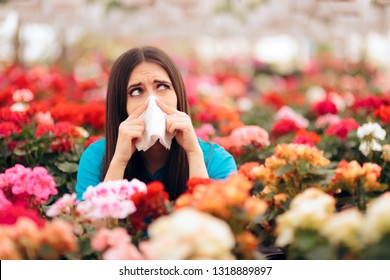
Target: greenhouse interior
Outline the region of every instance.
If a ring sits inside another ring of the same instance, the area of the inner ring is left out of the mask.
[[[0,260],[390,260],[390,60],[390,0],[384,0],[79,0],[0,0]],[[142,150],[141,144],[151,144]]]

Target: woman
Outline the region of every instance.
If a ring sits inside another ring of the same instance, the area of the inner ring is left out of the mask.
[[[237,171],[236,163],[231,155],[221,147],[214,143],[205,142],[197,138],[189,114],[189,106],[183,80],[177,67],[168,55],[159,49],[153,47],[133,48],[121,55],[113,65],[108,82],[106,109],[105,138],[90,145],[84,152],[80,160],[77,178],[76,192],[78,200],[82,200],[82,196],[88,186],[95,186],[102,181],[129,179],[136,178],[146,183],[156,180],[163,182],[170,198],[175,199],[186,190],[186,181],[192,177],[223,179]],[[152,95],[158,106],[166,115],[166,133],[173,137],[170,149],[166,149],[159,141],[146,151],[138,151],[135,146],[143,137],[145,130],[145,124],[141,116],[148,107],[148,100]]]

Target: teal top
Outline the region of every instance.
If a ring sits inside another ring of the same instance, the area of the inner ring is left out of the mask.
[[[105,149],[105,139],[103,138],[90,145],[82,154],[79,164],[77,176],[76,191],[78,200],[82,200],[83,194],[89,186],[97,186],[102,180],[103,160]],[[212,179],[224,179],[233,173],[237,173],[237,167],[234,158],[222,147],[215,143],[210,142],[206,142],[198,138],[199,143],[204,155],[204,159],[209,177]],[[148,183],[155,180],[160,181],[164,178],[165,167],[163,167],[152,174],[147,171],[147,176],[150,180]]]

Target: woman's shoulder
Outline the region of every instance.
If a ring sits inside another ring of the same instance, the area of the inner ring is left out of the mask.
[[[94,155],[99,154],[99,155],[104,154],[105,150],[105,138],[102,138],[98,140],[89,145],[85,150],[83,154],[85,156],[90,156]]]
[[[218,158],[222,160],[227,157],[232,157],[230,153],[226,151],[223,147],[216,143],[202,140],[203,139],[198,138],[199,143],[201,148],[203,152],[206,163],[212,158]]]
[[[224,148],[216,143],[208,141],[205,141],[199,138],[198,137],[198,141],[203,152],[205,153],[212,151],[216,150],[215,149],[219,152],[227,152]]]
[[[198,138],[199,143],[204,155],[204,158],[206,165],[210,178],[215,179],[223,179],[232,173],[237,172],[237,167],[234,159],[232,155],[221,146],[216,143],[212,142],[208,142]]]

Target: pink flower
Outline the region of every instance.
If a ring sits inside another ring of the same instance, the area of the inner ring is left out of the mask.
[[[122,180],[103,182],[94,187],[90,186],[83,195],[84,201],[81,201],[76,207],[77,211],[83,216],[88,219],[93,219],[91,220],[106,218],[117,218],[122,219],[135,212],[136,208],[133,201],[131,200],[131,196],[136,193],[141,192],[147,193],[146,184],[136,179],[130,181]]]
[[[287,106],[282,106],[284,107],[280,108],[278,112],[276,113],[275,118],[276,120],[285,119],[291,120],[295,122],[299,128],[304,128],[308,127],[309,123],[310,122],[299,114],[294,111],[294,110]]]
[[[209,141],[210,140],[210,136],[212,136],[215,134],[215,130],[213,126],[210,124],[203,124],[200,128],[196,129],[195,128],[195,132],[197,136],[198,137],[205,141]]]
[[[251,144],[261,148],[262,147],[267,146],[270,144],[269,139],[269,135],[267,131],[262,128],[258,126],[250,125],[252,126],[245,126],[239,127],[234,129],[230,135],[230,137],[235,145],[238,146],[247,145],[251,145]]]
[[[111,247],[120,246],[122,246],[130,242],[131,240],[125,229],[120,227],[118,227],[111,230],[104,228],[99,229],[98,233],[96,235],[91,241],[91,245],[93,249],[100,252],[105,250]]]
[[[50,207],[46,212],[47,216],[52,217],[58,216],[62,213],[69,214],[71,213],[71,208],[75,207],[76,201],[76,195],[77,194],[74,193],[70,194],[65,194],[60,198],[52,205]]]
[[[104,260],[141,260],[146,259],[131,242],[130,237],[124,228],[118,227],[111,230],[104,228],[100,229],[96,235],[91,241],[91,245],[94,250],[99,252],[103,252],[102,256]]]
[[[35,119],[37,123],[38,124],[52,126],[54,125],[54,119],[52,117],[50,112],[49,111],[45,113],[41,112],[37,112],[35,115]]]
[[[18,195],[29,195],[36,200],[37,203],[46,202],[50,195],[54,195],[58,193],[55,182],[52,176],[48,174],[47,170],[43,167],[27,168],[17,163],[14,167],[7,169],[4,174],[0,174],[0,189],[10,189],[12,194],[16,196],[10,201],[17,200]]]
[[[19,89],[14,92],[12,97],[15,102],[21,102],[19,101],[25,102],[29,102],[33,100],[34,98],[34,94],[30,91],[32,90],[26,89]]]
[[[120,247],[113,247],[104,252],[102,256],[104,260],[145,260],[145,258],[138,250],[133,244],[130,243]]]
[[[337,115],[331,114],[327,114],[325,115],[319,116],[315,122],[315,126],[318,128],[326,128],[327,126],[335,124],[339,122],[340,121],[340,117]]]

